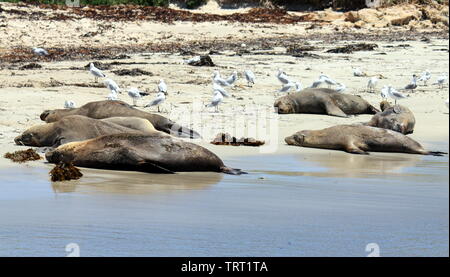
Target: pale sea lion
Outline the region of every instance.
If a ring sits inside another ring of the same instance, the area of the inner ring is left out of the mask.
[[[48,110],[43,112],[40,117],[40,119],[49,123],[54,122],[59,120],[66,116],[73,115],[81,115],[96,119],[101,119],[113,117],[137,117],[149,120],[157,130],[177,136],[181,137],[200,138],[199,134],[193,130],[183,127],[172,121],[158,114],[153,114],[141,111],[122,101],[112,101],[106,100],[104,101],[90,102],[78,108],[72,109],[64,109]]]
[[[392,106],[386,101],[380,102],[380,107],[382,111],[373,116],[371,120],[365,125],[369,126],[376,127],[393,130],[401,133],[406,135],[413,133],[416,121],[413,113],[407,108],[403,106],[398,105]]]
[[[98,137],[93,139],[78,142],[74,142],[62,145],[55,149],[46,153],[46,158],[50,163],[71,162],[76,166],[92,168],[141,171],[155,173],[165,173],[203,171],[221,172],[236,175],[243,174],[242,170],[226,167],[220,158],[206,148],[165,135],[155,134],[150,135],[134,134],[115,134]]]
[[[368,154],[368,151],[379,152],[392,152],[439,156],[447,153],[441,152],[434,152],[425,150],[418,142],[400,133],[391,130],[361,125],[339,125],[320,130],[306,130],[298,132],[291,136],[285,138],[286,144],[305,147],[340,150],[355,154]]]
[[[375,114],[379,111],[362,98],[358,96],[340,93],[334,90],[325,88],[309,88],[300,92],[283,96],[275,101],[274,106],[279,114],[303,113],[314,114],[324,114],[341,117],[348,117],[348,115],[363,114]]]
[[[55,147],[69,142],[80,141],[98,137],[104,135],[122,133],[130,133],[137,132],[147,134],[158,132],[148,120],[135,117],[113,117],[100,120],[78,115],[67,116],[58,121],[41,125],[34,126],[28,129],[14,140],[16,144],[21,145],[40,147]]]

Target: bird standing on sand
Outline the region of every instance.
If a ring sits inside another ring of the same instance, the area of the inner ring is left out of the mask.
[[[448,78],[448,76],[442,75],[435,81],[437,82],[433,84],[437,84],[441,90],[444,86],[444,85]]]
[[[277,75],[276,75],[278,79],[282,84],[282,85],[286,85],[291,82],[288,77],[286,73],[281,69],[278,69]]]
[[[395,105],[397,105],[397,100],[403,99],[407,97],[403,94],[394,89],[390,84],[388,87],[388,96],[393,99],[395,100]]]
[[[319,80],[321,79],[327,84],[329,88],[334,85],[338,85],[338,83],[334,80],[329,77],[329,76],[322,74],[319,76]]]
[[[141,96],[148,95],[145,93],[140,91],[139,89],[132,87],[127,91],[129,96],[132,98],[133,102],[133,106],[137,106],[137,101],[143,97]]]
[[[255,84],[255,77],[254,73],[250,70],[245,70],[244,73],[245,76],[247,81],[248,86],[250,87]]]
[[[231,85],[233,85],[238,79],[238,75],[237,71],[234,71],[230,77],[226,79],[226,82]]]
[[[289,83],[283,86],[279,91],[280,92],[288,92],[295,87],[296,92],[300,92],[303,88],[300,82],[289,82]]]
[[[119,100],[118,95],[116,91],[111,91],[109,95],[106,97],[108,100],[115,101]]]
[[[221,86],[231,86],[226,80],[221,77],[219,71],[214,71],[213,76],[213,82]]]
[[[115,92],[117,95],[117,93],[121,93],[120,89],[116,82],[114,80],[110,79],[106,79],[104,82],[105,86],[112,92]]]
[[[368,92],[372,92],[373,93],[375,91],[377,83],[378,83],[378,79],[377,77],[374,77],[370,78],[368,82],[367,87]]]
[[[72,109],[76,107],[76,106],[75,102],[74,102],[70,100],[66,100],[64,104],[64,108],[67,109]]]
[[[213,94],[214,94],[210,104],[206,105],[206,107],[215,107],[215,111],[217,112],[219,111],[218,107],[219,105],[223,100],[223,96],[221,92],[216,90],[215,90]]]
[[[160,83],[158,85],[158,92],[163,93],[166,95],[167,95],[167,92],[168,88],[166,84],[163,79],[160,79]]]
[[[103,74],[101,70],[95,67],[96,66],[92,63],[90,63],[90,68],[89,70],[92,75],[94,75],[95,78],[95,82],[98,82],[98,78],[105,78],[106,76],[107,75]]]
[[[411,90],[411,92],[414,92],[414,89],[418,88],[417,87],[417,75],[414,74],[413,77],[412,81],[408,85],[403,88],[406,90]]]
[[[160,105],[165,101],[166,97],[164,92],[159,92],[156,96],[156,98],[150,102],[150,103],[145,106],[147,109],[147,107],[156,106],[158,107],[158,112],[160,112]]]
[[[431,72],[430,74],[429,70],[425,70],[421,75],[421,77],[417,80],[423,82],[423,83],[426,87],[428,81],[431,79]]]
[[[388,86],[384,86],[381,90],[381,96],[384,100],[385,99],[389,98],[389,88]]]
[[[213,92],[219,91],[217,92],[219,92],[225,97],[230,97],[229,93],[222,87],[218,84],[217,83],[213,83]]]
[[[319,79],[313,82],[313,84],[309,87],[312,88],[317,88],[322,85],[325,81],[323,77],[319,77]]]
[[[32,50],[33,53],[38,56],[48,56],[49,54],[45,49],[37,47],[33,47]]]

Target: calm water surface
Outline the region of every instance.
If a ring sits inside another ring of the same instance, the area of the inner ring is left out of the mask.
[[[81,180],[57,184],[49,182],[48,171],[52,167],[41,162],[31,165],[19,165],[6,169],[0,169],[0,256],[64,256],[68,254],[65,250],[67,243],[79,244],[81,256],[367,256],[366,245],[373,242],[379,245],[381,256],[449,256],[449,171],[448,157],[427,157],[397,154],[375,154],[368,156],[349,155],[343,152],[314,150],[314,154],[301,154],[232,158],[226,160],[226,164],[249,171],[249,175],[233,176],[211,173],[184,173],[173,175],[158,175],[130,172],[117,172],[83,169],[85,176]],[[449,149],[447,143],[438,145],[437,149]]]

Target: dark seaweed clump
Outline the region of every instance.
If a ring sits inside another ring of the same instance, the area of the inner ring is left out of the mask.
[[[330,53],[348,53],[346,54],[352,53],[358,51],[372,51],[379,46],[376,44],[359,43],[357,44],[349,45],[328,50],[327,52]]]
[[[4,158],[9,159],[10,159],[14,162],[19,163],[23,163],[29,161],[41,160],[41,157],[35,150],[30,148],[31,149],[17,151],[12,153],[9,153],[9,152],[4,155]]]
[[[66,163],[62,162],[57,165],[50,171],[51,179],[53,182],[62,181],[76,180],[81,178],[83,175],[78,168],[77,168],[72,164],[74,163]]]
[[[222,145],[241,146],[239,145],[248,146],[260,146],[265,144],[265,142],[264,141],[260,141],[253,138],[245,138],[243,137],[239,139],[236,138],[227,133],[219,133],[216,137],[211,143],[211,144],[218,145]]]

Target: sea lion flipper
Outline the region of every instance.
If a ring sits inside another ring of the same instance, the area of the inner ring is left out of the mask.
[[[338,106],[332,103],[327,103],[329,102],[325,103],[325,108],[328,115],[340,117],[348,117],[348,115],[343,112]]]
[[[221,172],[222,172],[226,174],[235,175],[248,174],[248,173],[243,171],[239,169],[235,169],[228,167],[225,166],[220,168]]]
[[[426,155],[439,156],[443,156],[449,154],[445,152],[435,151],[430,151],[426,153],[428,154]]]

